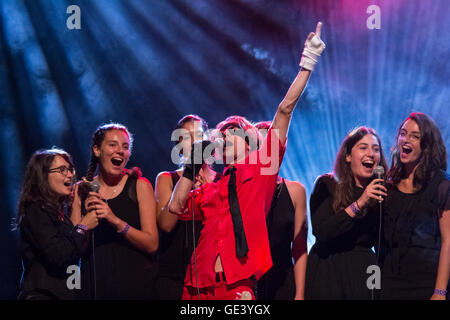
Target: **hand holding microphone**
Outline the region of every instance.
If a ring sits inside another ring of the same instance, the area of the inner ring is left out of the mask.
[[[212,142],[208,140],[204,140],[200,141],[197,141],[192,144],[190,157],[189,158],[184,166],[183,177],[187,178],[194,182],[195,178],[204,164],[205,162],[204,154],[205,150],[208,146],[212,144]]]
[[[375,199],[380,203],[384,200],[383,196],[386,197],[387,195],[387,189],[384,185],[384,169],[382,166],[378,166],[374,169],[374,173],[376,176],[376,178],[372,180],[370,184],[366,187],[361,197],[357,201],[358,206],[361,208],[367,205],[370,199]]]

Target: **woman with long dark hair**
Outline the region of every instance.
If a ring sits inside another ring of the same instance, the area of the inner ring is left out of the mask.
[[[202,226],[202,222],[198,220],[194,221],[190,220],[184,221],[178,219],[178,216],[171,214],[168,209],[168,204],[174,188],[176,184],[181,177],[183,172],[181,168],[173,171],[165,171],[158,174],[155,185],[155,195],[157,207],[156,213],[158,225],[160,233],[160,245],[158,253],[159,258],[158,265],[158,273],[155,287],[158,299],[171,300],[181,300],[184,283],[185,274],[194,250],[194,245],[198,242]],[[180,137],[176,142],[175,150],[181,158],[180,165],[184,164],[185,160],[189,158],[192,144],[196,141],[203,140],[205,134],[208,129],[206,121],[197,115],[190,114],[183,117],[179,120],[175,129],[174,137]],[[196,187],[215,180],[219,176],[210,166],[205,165],[200,171],[196,181]]]
[[[89,261],[90,267],[84,271],[90,275],[86,284],[92,284],[91,290],[93,299],[152,299],[155,271],[154,254],[158,247],[158,236],[155,213],[155,201],[152,187],[148,180],[142,177],[139,169],[127,170],[125,167],[131,154],[133,137],[125,126],[115,123],[99,126],[93,135],[91,150],[91,158],[86,176],[86,181],[80,184],[74,202],[71,219],[76,222],[82,217],[85,211],[90,212],[95,211],[100,222],[98,227],[93,234],[93,248]],[[92,181],[96,181],[100,187],[98,192],[92,192]],[[95,174],[98,168],[98,175]]]
[[[88,231],[94,229],[98,224],[95,212],[91,212],[82,218],[75,227],[68,216],[72,201],[72,181],[74,177],[74,168],[71,156],[66,151],[54,148],[49,150],[39,150],[35,152],[29,161],[26,170],[16,218],[16,226],[20,232],[20,249],[22,258],[23,270],[20,287],[19,299],[32,300],[76,299],[76,291],[68,288],[67,282],[69,275],[67,270],[69,266],[77,266],[80,258],[86,249],[88,242]]]
[[[384,221],[384,259],[382,283],[382,299],[446,299],[450,272],[450,185],[449,178],[445,171],[447,167],[447,152],[440,131],[432,119],[424,113],[411,113],[407,119],[403,121],[397,132],[395,146],[393,147],[391,168],[387,176],[389,195],[385,202],[387,210]]]
[[[368,276],[366,272],[368,266],[376,264],[376,257],[372,249],[378,237],[379,217],[376,204],[386,196],[386,188],[379,184],[383,179],[373,179],[374,170],[376,166],[381,165],[386,170],[387,166],[384,157],[380,139],[373,129],[365,127],[359,127],[350,132],[344,140],[336,157],[333,174],[326,174],[319,177],[316,182],[310,200],[312,231],[316,238],[316,242],[310,251],[307,264],[305,292],[305,299],[369,299],[373,296],[366,284]]]

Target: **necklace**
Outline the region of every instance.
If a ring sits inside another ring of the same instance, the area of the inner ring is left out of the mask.
[[[108,202],[108,201],[114,198],[117,191],[117,187],[115,187],[112,191],[112,192],[109,196],[105,197],[103,197],[107,204]]]

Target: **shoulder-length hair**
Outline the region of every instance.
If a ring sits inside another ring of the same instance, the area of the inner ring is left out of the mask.
[[[420,141],[421,153],[417,167],[414,174],[413,183],[414,186],[425,186],[428,181],[440,170],[446,171],[447,167],[447,157],[446,148],[439,129],[431,117],[423,113],[417,112],[412,112],[401,124],[398,129],[395,140],[395,144],[391,149],[391,167],[387,175],[388,181],[394,185],[398,184],[405,174],[405,167],[400,160],[401,149],[398,145],[398,139],[402,128],[406,121],[411,120],[416,122],[420,130]]]
[[[372,128],[361,126],[351,131],[346,137],[341,145],[336,158],[335,161],[333,174],[336,181],[336,187],[334,195],[333,206],[334,212],[337,212],[345,208],[353,202],[354,192],[356,184],[354,175],[351,169],[350,163],[346,162],[346,157],[351,154],[353,148],[365,135],[370,134],[374,135],[377,138],[380,149],[380,158],[379,165],[383,166],[387,173],[387,164],[384,155],[380,138]]]
[[[24,179],[18,206],[17,216],[14,222],[14,227],[16,228],[20,226],[22,219],[25,216],[27,207],[32,204],[36,204],[41,208],[54,214],[58,217],[62,214],[64,205],[71,206],[72,196],[61,197],[52,190],[48,182],[48,172],[54,160],[55,156],[59,156],[68,162],[71,167],[74,167],[72,158],[66,151],[54,147],[51,149],[42,149],[35,152],[30,159],[26,167]]]

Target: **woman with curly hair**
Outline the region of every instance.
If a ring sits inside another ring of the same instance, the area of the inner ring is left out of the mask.
[[[403,121],[398,130],[396,137],[396,144],[393,148],[391,169],[387,174],[389,195],[386,201],[387,212],[384,217],[384,261],[382,283],[382,299],[446,299],[450,270],[450,184],[448,176],[445,172],[447,165],[447,158],[446,149],[438,127],[430,117],[422,113],[411,113],[407,119]]]
[[[21,279],[19,299],[30,300],[38,300],[75,299],[76,290],[70,290],[67,286],[68,275],[67,268],[72,265],[77,265],[88,244],[88,231],[94,229],[98,224],[96,214],[92,212],[83,217],[75,227],[68,216],[72,201],[72,181],[74,177],[74,168],[71,156],[66,151],[54,148],[49,150],[39,150],[35,152],[29,161],[27,166],[16,218],[16,226],[20,232],[20,249],[22,258],[23,272]]]

